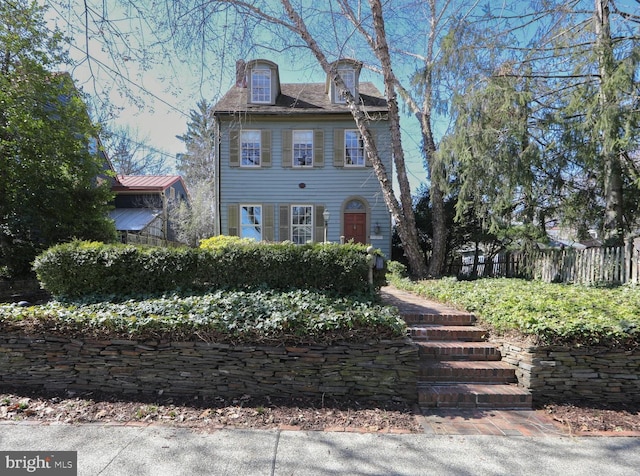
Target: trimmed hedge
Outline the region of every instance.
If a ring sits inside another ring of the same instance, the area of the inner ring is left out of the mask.
[[[372,292],[368,279],[370,258],[364,245],[314,244],[300,246],[286,243],[271,244],[257,243],[233,243],[213,250],[185,248],[160,248],[93,242],[76,241],[51,247],[36,258],[34,268],[43,288],[59,298],[77,298],[90,295],[99,296],[124,297],[134,295],[152,295],[184,290],[240,289],[261,286],[277,290],[300,289],[314,289],[348,295]],[[385,269],[374,270],[374,289],[385,284]]]

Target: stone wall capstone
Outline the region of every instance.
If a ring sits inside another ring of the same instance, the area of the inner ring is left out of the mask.
[[[205,396],[238,397],[245,395],[260,396],[354,397],[383,401],[398,400],[412,402],[417,401],[418,348],[409,339],[385,340],[366,343],[346,343],[330,346],[318,345],[277,347],[257,345],[237,346],[203,342],[177,342],[114,340],[82,340],[51,336],[31,336],[0,334],[0,385],[54,391],[86,392],[90,391],[143,396],[157,395],[183,397]]]

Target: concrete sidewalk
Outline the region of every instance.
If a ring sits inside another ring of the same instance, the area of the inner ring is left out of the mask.
[[[454,475],[583,475],[587,474],[616,475],[634,475],[640,473],[640,438],[582,438],[552,437],[544,438],[473,436],[392,435],[272,430],[221,430],[207,433],[156,426],[138,427],[99,425],[34,425],[20,423],[16,424],[0,424],[0,451],[16,450],[29,451],[78,451],[78,475],[124,476],[197,475]]]

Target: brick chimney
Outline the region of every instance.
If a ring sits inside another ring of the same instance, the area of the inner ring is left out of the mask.
[[[236,87],[243,88],[247,88],[246,79],[246,64],[244,60],[240,59],[236,63]]]

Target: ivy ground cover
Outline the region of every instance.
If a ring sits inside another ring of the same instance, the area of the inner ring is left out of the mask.
[[[636,348],[640,343],[640,287],[626,286],[611,288],[589,287],[567,284],[556,284],[516,279],[482,279],[471,281],[459,281],[453,278],[415,282],[395,276],[389,279],[395,286],[476,314],[480,321],[500,333],[515,331],[534,338],[541,345],[562,344],[577,346],[604,346],[616,348]]]
[[[44,332],[79,338],[109,338],[118,337],[137,340],[159,339],[174,340],[201,340],[209,342],[243,344],[262,343],[273,345],[292,343],[330,344],[342,341],[363,342],[373,339],[398,338],[406,335],[406,327],[394,308],[377,305],[368,300],[354,297],[337,297],[304,290],[285,292],[258,289],[239,291],[217,291],[206,294],[182,296],[177,294],[145,299],[131,299],[120,302],[71,302],[53,301],[39,306],[21,307],[15,304],[0,305],[0,332],[17,332],[30,334]]]

